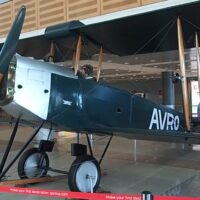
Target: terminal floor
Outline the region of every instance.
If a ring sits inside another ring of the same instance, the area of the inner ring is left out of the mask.
[[[138,194],[145,190],[151,191],[154,194],[176,196],[187,196],[200,197],[200,145],[192,145],[190,146],[181,144],[157,142],[132,140],[119,137],[114,137],[106,155],[101,165],[102,177],[99,191],[102,191],[114,193],[131,193]],[[53,152],[48,154],[50,159],[50,166],[54,168],[68,171],[74,158],[70,154],[70,144],[75,141],[75,139],[62,137],[56,137],[57,141]],[[19,127],[18,133],[12,149],[9,156],[9,161],[13,158],[29,136],[32,134],[33,129],[28,127]],[[48,189],[53,189],[68,190],[67,178],[55,182],[35,184],[27,187],[32,187]],[[96,159],[99,159],[108,140],[108,137],[102,136],[93,136],[93,148]],[[0,130],[0,158],[2,158],[10,133],[13,127],[9,126],[1,125]],[[18,178],[17,171],[17,161],[7,174],[7,179],[14,179]],[[22,199],[24,197],[20,195],[6,194],[0,193],[0,200]],[[32,200],[47,199],[49,198],[40,197],[26,196],[26,199]],[[86,143],[85,137],[83,134],[80,139],[82,143]],[[50,175],[55,175],[55,173],[50,173]],[[34,145],[32,143],[29,148]]]

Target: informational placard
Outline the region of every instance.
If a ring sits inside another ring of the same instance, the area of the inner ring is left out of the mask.
[[[199,92],[198,81],[192,81],[191,84],[191,94],[192,110],[192,115],[193,117],[197,117],[198,116],[197,112],[198,114],[198,105],[200,102],[200,96]]]

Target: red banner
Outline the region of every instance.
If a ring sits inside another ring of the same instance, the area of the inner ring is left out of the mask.
[[[77,199],[98,200],[142,200],[141,195],[141,194],[136,195],[132,194],[121,194],[101,193],[90,193],[74,192],[58,190],[48,190],[33,188],[23,188],[4,186],[0,186],[0,192],[3,193],[9,193],[25,195],[39,196],[48,197],[67,198]],[[186,197],[165,196],[160,196],[156,195],[154,196],[154,200],[200,200],[200,198]]]
[[[101,193],[89,193],[75,192],[56,190],[47,190],[31,188],[20,188],[16,187],[0,186],[0,192],[7,193],[11,193],[28,195],[39,196],[49,197],[66,198],[80,199],[84,199],[91,200],[89,199],[96,200],[141,200],[141,195],[131,195],[119,194]]]
[[[184,197],[178,196],[180,197],[176,196],[161,196],[155,195],[154,198],[154,200],[200,200],[200,198],[190,197]]]

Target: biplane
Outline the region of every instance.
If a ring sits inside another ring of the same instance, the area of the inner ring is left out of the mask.
[[[23,24],[26,8],[23,6],[20,10],[3,46],[1,50],[0,59],[0,105],[2,109],[17,119],[0,166],[1,180],[15,161],[20,157],[18,167],[18,173],[21,178],[29,178],[45,176],[50,169],[48,156],[46,152],[51,152],[54,145],[54,141],[48,140],[41,140],[39,147],[25,150],[44,124],[47,123],[50,128],[55,127],[69,131],[73,131],[77,133],[77,142],[72,144],[71,149],[71,154],[76,157],[68,173],[68,182],[71,190],[85,192],[96,191],[99,185],[101,178],[101,174],[100,165],[105,155],[113,136],[117,135],[122,137],[149,140],[188,143],[186,144],[200,144],[200,134],[196,132],[190,117],[186,81],[183,37],[180,17],[177,21],[178,44],[179,50],[181,69],[180,81],[182,85],[184,114],[165,106],[156,104],[148,100],[120,89],[114,87],[105,82],[100,80],[101,68],[103,49],[122,55],[132,54],[136,48],[132,44],[126,48],[122,44],[122,48],[115,48],[111,38],[104,40],[105,34],[101,35],[97,34],[101,27],[100,25],[98,30],[90,25],[86,26],[77,21],[59,25],[48,27],[45,34],[46,38],[53,40],[50,52],[46,56],[50,62],[46,62],[22,56],[16,53],[16,49]],[[79,65],[81,54],[81,45],[86,41],[82,39],[86,34],[88,41],[92,41],[99,44],[99,58],[97,70],[97,76],[89,78],[82,75],[79,70]],[[34,120],[40,123],[32,135],[9,165],[4,170],[4,165],[16,134],[18,125],[20,120]],[[54,47],[57,39],[66,37],[74,34],[77,40],[75,51],[72,52],[73,61],[72,68],[62,67],[53,62],[56,59]],[[88,135],[93,134],[109,135],[110,138],[99,161],[94,157]],[[187,6],[180,8],[174,8],[169,11],[163,10],[159,14],[165,16],[168,12],[177,17],[181,12],[196,18],[194,12],[188,13]],[[85,134],[88,141],[88,146],[79,143],[79,133]],[[196,33],[196,43],[198,66],[199,64],[199,55],[198,38]],[[199,2],[196,6],[192,4],[189,8],[199,10]],[[119,35],[114,35],[112,40],[120,42]],[[151,18],[157,16],[156,13],[150,13]],[[138,35],[138,30],[134,26],[134,30]],[[134,23],[128,19],[127,24]],[[108,24],[102,24],[102,28],[104,25],[108,28]],[[144,20],[142,16],[135,16]],[[119,19],[118,24],[123,24]]]

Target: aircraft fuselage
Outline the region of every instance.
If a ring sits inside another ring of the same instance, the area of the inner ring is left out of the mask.
[[[132,94],[126,91],[115,88],[103,82],[98,82],[93,78],[86,78],[79,74],[75,77],[73,70],[53,64],[22,57],[17,55],[12,67],[14,72],[9,68],[11,71],[5,81],[3,88],[7,87],[7,93],[1,96],[1,105],[4,110],[15,117],[21,116],[22,119],[29,120],[39,118],[46,120],[64,128],[67,130],[106,133],[121,132],[130,133],[134,130],[159,131],[184,131],[184,119],[182,114],[166,107],[154,103],[138,96]]]

